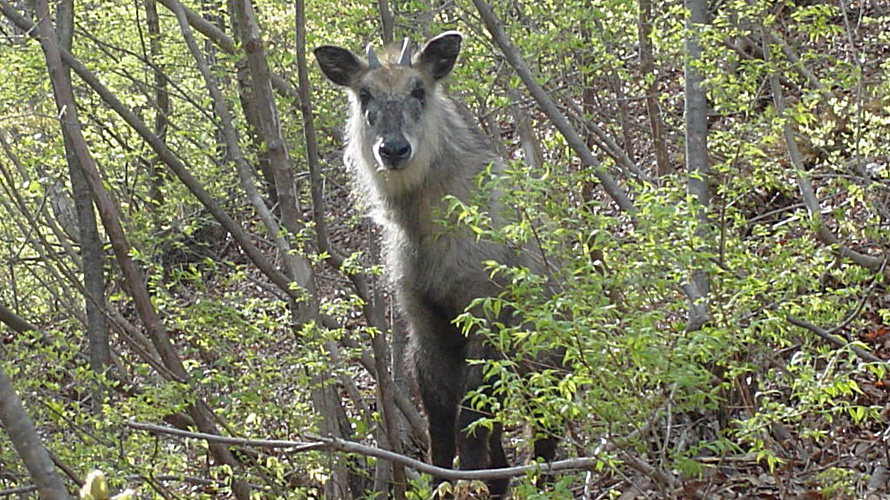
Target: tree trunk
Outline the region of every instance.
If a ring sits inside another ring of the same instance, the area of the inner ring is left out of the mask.
[[[97,227],[92,198],[87,181],[80,166],[68,131],[63,127],[63,137],[76,211],[79,233],[83,279],[86,294],[87,336],[89,340],[90,358],[90,369],[98,375],[103,375],[112,361],[109,341],[109,332],[105,311],[105,283],[104,264],[105,256]],[[61,0],[58,5],[57,17],[59,40],[60,46],[70,52],[73,39],[73,19],[74,5],[73,0]],[[94,413],[100,413],[106,395],[99,382],[93,390],[92,408]],[[70,87],[70,69],[65,66],[64,77]]]
[[[654,51],[651,38],[652,30],[652,0],[638,0],[639,15],[638,32],[640,48],[640,70],[644,78],[652,78],[651,82],[644,87],[646,95],[646,106],[656,163],[656,176],[661,177],[670,173],[670,166],[658,100],[658,80],[655,72],[654,61]]]
[[[706,95],[702,84],[703,76],[696,67],[701,59],[702,51],[699,38],[702,25],[707,23],[707,0],[685,0],[689,15],[686,22],[686,56],[684,66],[685,88],[685,123],[687,183],[687,191],[692,195],[695,205],[697,224],[695,235],[702,243],[707,241],[709,224],[708,219],[708,211],[710,202],[709,183],[709,162],[707,140],[708,132]],[[695,258],[691,263],[690,278],[683,287],[690,304],[688,331],[697,330],[709,321],[710,315],[707,301],[709,294],[709,278],[704,268],[704,259]]]
[[[246,123],[246,132],[257,158],[256,162],[268,202],[268,206],[278,210],[279,202],[275,180],[275,176],[271,166],[268,154],[263,145],[261,133],[261,121],[256,101],[254,88],[247,62],[245,58],[241,58],[235,63],[236,79],[238,86],[239,101]],[[233,27],[233,33],[240,33],[241,29],[233,0],[228,0],[227,6]]]
[[[166,134],[168,127],[168,117],[172,111],[172,105],[167,88],[168,82],[166,75],[160,65],[161,53],[160,27],[156,0],[144,0],[149,38],[149,60],[153,62],[153,76],[154,82],[155,108],[154,132],[161,141],[166,141]],[[156,155],[148,161],[150,174],[150,189],[149,196],[157,206],[162,206],[164,202],[163,192],[164,174],[161,167],[162,163]],[[160,227],[156,220],[156,226]]]
[[[235,0],[235,9],[242,43],[245,49],[261,126],[262,139],[266,147],[271,168],[274,172],[281,213],[282,224],[291,236],[299,234],[302,229],[299,201],[297,197],[297,189],[281,129],[272,89],[269,69],[265,57],[264,47],[255,18],[251,0]],[[318,312],[317,307],[315,277],[310,263],[304,256],[294,253],[282,257],[290,260],[291,279],[297,282],[309,296],[307,300],[299,302],[294,312],[298,323],[316,320]]]
[[[387,0],[378,0],[378,7],[380,16],[382,31],[382,41],[384,45],[392,43],[394,39],[394,17]]]

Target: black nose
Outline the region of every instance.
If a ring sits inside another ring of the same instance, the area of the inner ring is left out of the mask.
[[[411,154],[411,146],[405,139],[399,138],[392,138],[382,142],[379,147],[379,153],[386,166],[395,167],[409,158]]]

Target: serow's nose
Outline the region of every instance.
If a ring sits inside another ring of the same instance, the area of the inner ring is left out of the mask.
[[[399,138],[394,138],[383,141],[379,147],[379,152],[380,158],[386,167],[392,169],[397,169],[411,156],[411,146],[405,139]]]

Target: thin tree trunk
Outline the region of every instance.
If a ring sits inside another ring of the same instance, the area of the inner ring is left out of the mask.
[[[215,0],[200,0],[200,9],[202,18],[221,31],[225,31],[224,26],[224,22],[219,13],[219,5],[215,5]],[[210,39],[203,39],[203,49],[201,53],[208,68],[212,69],[218,65],[217,56],[217,50],[215,45]],[[227,151],[221,127],[217,126],[214,130],[214,143],[217,147],[216,156],[217,160],[221,163],[226,162]],[[227,88],[228,72],[219,72],[213,76],[220,84],[220,88]],[[188,28],[187,16],[184,16],[184,20],[180,20],[180,26],[184,25]]]
[[[380,16],[382,31],[382,40],[384,45],[392,43],[394,39],[394,17],[390,8],[387,0],[378,0],[378,7]]]
[[[645,86],[646,100],[646,106],[650,130],[656,162],[656,176],[661,177],[670,173],[670,166],[658,100],[658,81],[654,66],[654,51],[651,38],[652,30],[652,0],[638,0],[639,17],[638,32],[640,48],[640,70],[644,78],[651,78],[651,82]]]
[[[63,137],[76,211],[81,249],[81,258],[84,288],[86,293],[85,307],[87,318],[86,326],[89,343],[91,370],[98,375],[104,375],[111,362],[108,325],[104,311],[105,305],[105,296],[104,253],[96,222],[92,199],[87,181],[79,165],[69,132],[63,127]],[[74,0],[61,0],[58,5],[59,45],[70,52],[73,40],[73,24]],[[93,392],[92,408],[94,413],[99,414],[105,399],[105,391],[98,382]],[[70,70],[66,65],[64,73],[66,84],[71,87]]]
[[[268,206],[278,208],[279,202],[275,180],[275,176],[270,164],[268,153],[263,146],[261,134],[261,121],[258,110],[254,89],[246,59],[242,57],[235,63],[236,73],[236,79],[238,86],[239,100],[246,124],[246,132],[249,137],[257,158],[257,165],[268,201]],[[239,33],[241,29],[237,14],[234,0],[228,0],[227,6],[233,27],[233,32]]]
[[[257,110],[257,106],[248,68],[246,66],[246,61],[242,60],[236,63],[236,79],[238,83],[239,99],[246,124],[246,130],[254,150],[256,151],[257,165],[270,207],[279,207],[279,202],[274,173],[270,165],[268,154],[264,148],[260,133],[261,123]]]
[[[0,362],[0,420],[19,456],[24,463],[41,497],[46,500],[66,500],[71,498],[61,478],[56,472],[53,462],[47,451],[43,446],[32,422],[25,410],[21,400],[15,392]]]
[[[709,161],[707,139],[708,132],[706,95],[703,85],[703,76],[695,66],[701,62],[702,51],[699,38],[702,25],[707,23],[707,0],[685,0],[689,15],[686,22],[686,55],[684,67],[685,87],[685,114],[687,186],[688,193],[692,195],[695,205],[697,224],[695,235],[703,243],[707,241],[709,224],[708,213],[710,203],[709,182]],[[688,330],[697,330],[709,321],[710,315],[707,301],[709,294],[709,278],[704,268],[704,259],[695,258],[691,264],[690,279],[683,287],[690,304]]]
[[[153,71],[155,102],[154,134],[162,141],[166,141],[166,134],[169,122],[168,118],[172,111],[172,105],[167,88],[168,80],[161,66],[161,40],[160,27],[156,0],[144,0],[149,38],[149,52],[146,56],[153,64]],[[150,189],[149,195],[158,208],[164,204],[163,190],[164,176],[161,166],[162,162],[156,156],[149,159]]]
[[[246,52],[260,121],[262,138],[269,156],[270,165],[275,176],[282,223],[291,236],[299,234],[303,230],[296,185],[276,109],[269,70],[265,57],[263,44],[255,18],[251,0],[234,0],[235,7],[241,39]],[[309,294],[309,299],[299,303],[296,311],[297,321],[301,323],[315,320],[318,313],[317,307],[315,278],[310,263],[304,256],[293,253],[289,256],[282,256],[291,259],[291,278],[299,284]]]

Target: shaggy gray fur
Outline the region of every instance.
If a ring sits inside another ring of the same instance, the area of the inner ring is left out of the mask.
[[[444,217],[446,204],[442,199],[449,195],[468,203],[482,199],[485,211],[498,222],[497,195],[477,192],[477,179],[489,166],[496,172],[502,163],[489,143],[443,92],[441,81],[452,69],[460,47],[461,35],[449,31],[429,41],[404,66],[405,56],[393,47],[374,57],[370,65],[347,50],[327,45],[314,51],[321,67],[330,80],[346,88],[350,100],[345,160],[356,175],[359,192],[369,206],[376,222],[383,228],[385,259],[399,305],[410,325],[415,369],[430,427],[431,459],[436,466],[451,467],[458,446],[462,468],[470,469],[507,466],[497,425],[492,433],[480,430],[471,435],[462,430],[481,415],[458,405],[467,391],[483,383],[479,366],[468,366],[466,360],[495,356],[476,335],[465,336],[451,322],[477,298],[497,295],[503,288],[490,277],[482,262],[491,260],[510,265],[526,264],[524,254],[504,245],[478,240],[470,231],[446,230],[436,221]],[[493,481],[488,485],[494,497],[506,494],[508,481]],[[514,322],[509,310],[504,312],[500,321]]]

